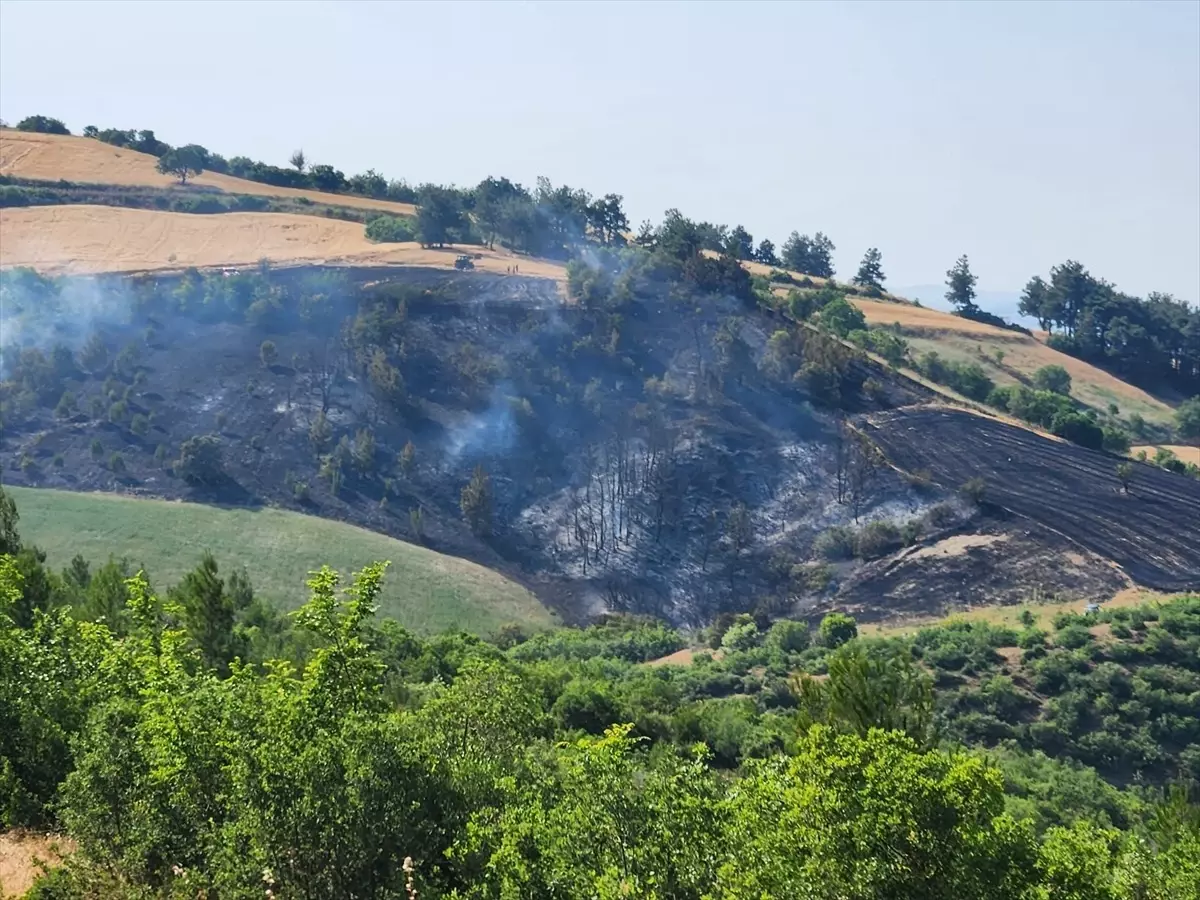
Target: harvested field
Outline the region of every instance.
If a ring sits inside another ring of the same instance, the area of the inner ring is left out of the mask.
[[[279,213],[190,214],[90,205],[0,208],[0,266],[28,266],[47,272],[76,274],[180,269],[192,267],[252,265],[262,258],[285,264],[409,265],[453,269],[454,259],[464,248],[427,249],[416,243],[377,244],[367,241],[361,224],[310,216]],[[552,262],[515,257],[504,252],[472,247],[476,268],[503,274],[510,265],[520,266],[522,275],[565,281],[565,267]]]
[[[1064,442],[1056,442],[990,418],[952,409],[912,407],[874,416],[863,431],[880,446],[894,465],[908,472],[928,471],[933,482],[951,490],[974,478],[982,478],[986,486],[985,501],[1061,535],[1082,548],[1116,564],[1137,584],[1170,592],[1200,587],[1200,482],[1148,465],[1136,465],[1129,494],[1123,493],[1116,475],[1117,457]]]
[[[0,131],[0,174],[49,181],[64,180],[100,184],[170,187],[177,179],[156,172],[157,157],[87,138],[22,132],[5,129]],[[318,203],[384,211],[404,215],[415,215],[415,205],[351,195],[273,186],[213,172],[207,172],[189,182],[233,193],[292,198],[303,197]]]
[[[1149,458],[1153,459],[1157,451],[1161,448],[1171,452],[1182,461],[1200,466],[1200,447],[1183,445],[1143,445],[1132,447],[1130,453],[1135,456],[1140,452],[1145,452]]]

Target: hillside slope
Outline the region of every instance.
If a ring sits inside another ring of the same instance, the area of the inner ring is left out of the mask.
[[[944,438],[917,428],[897,450],[878,440],[895,469],[854,438],[844,421],[925,402],[937,396],[811,329],[794,329],[789,344],[768,341],[782,321],[730,297],[703,294],[688,299],[688,328],[681,328],[678,301],[647,283],[617,310],[562,304],[551,280],[409,267],[256,270],[230,278],[162,276],[89,282],[112,314],[71,339],[103,344],[107,353],[53,376],[23,356],[3,394],[10,398],[0,445],[7,480],[20,484],[246,505],[267,503],[348,521],[511,573],[569,619],[608,609],[659,615],[690,625],[731,610],[810,613],[827,605],[851,605],[867,619],[945,612],[963,605],[1020,600],[1039,590],[1102,600],[1141,577],[1200,582],[1200,562],[1183,550],[1155,570],[1130,567],[1112,542],[1090,547],[1086,538],[1126,512],[1106,505],[1069,523],[1016,520],[1003,509],[980,509],[955,494],[970,475],[942,475],[927,459],[949,446]],[[1045,452],[1018,475],[1033,497],[1071,478],[1074,456]],[[1005,446],[979,428],[979,437],[958,435],[954,451],[971,465],[1002,470]],[[189,473],[176,464],[187,441],[203,434],[221,448],[217,463]],[[1175,524],[1176,539],[1200,546],[1200,522]],[[988,536],[950,555],[945,540],[957,533]],[[824,359],[829,369],[815,379],[799,368],[805,359]],[[894,567],[904,545],[929,550]],[[53,309],[53,297],[27,303],[30,314]],[[832,377],[839,409],[829,406]]]
[[[891,302],[855,297],[851,300],[864,314],[869,325],[898,328],[916,355],[932,351],[950,361],[976,363],[999,385],[1027,384],[1038,369],[1052,365],[1062,366],[1072,377],[1071,396],[1086,405],[1102,411],[1114,403],[1124,417],[1137,413],[1148,421],[1162,423],[1170,422],[1174,408],[1161,399],[1095,366],[1047,346],[1042,336],[1032,336],[904,302]]]
[[[18,505],[22,538],[46,551],[51,568],[63,568],[76,553],[97,564],[113,556],[144,567],[159,589],[174,584],[197,564],[203,551],[211,551],[225,573],[242,566],[252,575],[256,592],[290,610],[306,600],[305,573],[325,563],[346,574],[378,560],[391,562],[380,600],[380,612],[423,634],[460,629],[479,634],[493,633],[508,622],[535,629],[550,625],[553,618],[529,591],[485,567],[343,523],[273,508],[230,509],[120,495],[6,487]]]
[[[0,129],[0,175],[51,181],[64,180],[83,183],[169,187],[177,180],[156,171],[157,158],[152,155],[107,144],[95,139],[72,136],[22,132],[11,129]],[[376,210],[414,216],[416,208],[411,204],[345,194],[273,186],[214,172],[206,172],[188,182],[232,193],[295,198],[302,197],[317,203]]]
[[[451,269],[462,248],[424,248],[416,242],[380,244],[367,241],[362,224],[312,216],[283,213],[255,213],[191,214],[83,204],[0,209],[0,267],[26,266],[43,272],[79,274],[179,270],[187,267],[250,266],[263,259],[282,264],[403,265]],[[519,264],[523,273],[565,281],[564,266],[544,260],[517,259],[504,252],[471,247],[475,267],[499,273]]]

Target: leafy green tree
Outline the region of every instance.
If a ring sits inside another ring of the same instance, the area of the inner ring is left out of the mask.
[[[1049,391],[1064,395],[1070,394],[1072,380],[1070,375],[1065,368],[1060,365],[1051,365],[1042,367],[1036,371],[1033,377],[1033,384],[1036,389]]]
[[[1128,494],[1134,471],[1132,463],[1127,461],[1118,464],[1116,468],[1116,475],[1121,484],[1123,493]]]
[[[840,647],[829,657],[827,678],[819,680],[804,673],[794,680],[793,686],[800,708],[800,720],[803,728],[818,723],[865,737],[873,727],[903,732],[923,748],[932,745],[934,700],[931,681],[905,651],[869,651],[855,643]]]
[[[737,225],[730,232],[726,240],[725,251],[730,255],[739,260],[754,260],[754,245],[752,236],[743,226]]]
[[[782,247],[782,261],[786,267],[809,275],[826,278],[832,278],[834,274],[832,259],[832,253],[836,248],[832,241],[820,231],[811,238],[793,231]]]
[[[876,248],[872,247],[867,250],[856,274],[853,279],[854,283],[875,293],[882,292],[885,279],[881,264],[881,252]]]
[[[852,332],[866,330],[866,322],[864,314],[858,308],[843,297],[839,297],[825,306],[819,313],[819,322],[824,328],[840,337],[846,337]]]
[[[289,159],[289,163],[299,172],[302,174],[307,164],[307,160],[302,149],[295,150]]]
[[[822,620],[819,626],[818,632],[821,643],[824,647],[834,648],[838,647],[857,637],[857,624],[852,617],[844,613],[833,612],[826,615]]]
[[[336,193],[346,189],[346,180],[344,174],[330,165],[321,164],[312,166],[309,173],[309,179],[312,183],[313,187],[320,191]]]
[[[20,120],[16,126],[16,130],[21,131],[65,135],[69,135],[70,131],[61,120],[41,115],[33,115]]]
[[[979,900],[1022,896],[1033,884],[1032,867],[1037,855],[1032,833],[1003,814],[1003,783],[1000,773],[976,758],[937,751],[923,752],[905,736],[873,729],[864,736],[838,734],[819,726],[809,732],[794,757],[749,762],[746,775],[732,789],[721,811],[728,824],[722,841],[728,855],[718,871],[716,898],[772,897],[871,900],[882,897],[921,897],[930,900]]]
[[[427,247],[442,247],[449,243],[466,227],[466,219],[459,194],[454,190],[433,185],[426,185],[421,189],[418,199],[417,231],[420,242]]]
[[[1177,428],[1181,436],[1189,439],[1200,438],[1200,394],[1182,403],[1177,409],[1175,415]]]
[[[765,265],[776,266],[780,265],[780,261],[776,253],[775,246],[769,239],[765,238],[761,240],[753,258],[757,261]]]
[[[278,358],[278,351],[274,342],[269,340],[264,340],[260,345],[260,360],[263,366],[269,368],[274,365]]]
[[[194,177],[203,174],[206,154],[198,145],[189,145],[170,150],[159,157],[156,168],[159,173],[173,176],[179,179],[181,184],[186,184],[188,177]]]
[[[1040,276],[1034,276],[1026,285],[1022,293],[1018,308],[1019,313],[1023,316],[1036,318],[1042,330],[1051,334],[1055,319],[1055,310],[1052,303],[1052,298],[1048,285]]]
[[[700,757],[685,758],[667,751],[648,761],[638,752],[629,724],[609,728],[601,738],[586,738],[558,749],[551,769],[517,787],[499,812],[481,812],[467,831],[468,839],[456,852],[485,857],[491,888],[472,897],[536,897],[548,900],[573,900],[580,897],[654,896],[697,899],[714,883],[720,851],[719,787]]]
[[[961,312],[965,313],[978,311],[975,303],[977,278],[970,270],[968,256],[962,255],[947,273],[947,290],[945,298]]]
[[[198,647],[204,664],[223,674],[227,674],[229,665],[235,656],[244,655],[244,649],[235,638],[234,627],[236,610],[232,596],[226,590],[224,580],[219,577],[218,566],[213,556],[206,552],[197,568],[187,573],[179,584],[169,593],[169,599],[182,609],[187,632]]]
[[[216,484],[225,478],[223,457],[219,435],[204,435],[190,438],[184,441],[180,448],[180,454],[174,465],[175,474],[194,484]]]

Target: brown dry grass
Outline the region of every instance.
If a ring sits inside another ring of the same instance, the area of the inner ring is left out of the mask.
[[[1181,460],[1186,463],[1190,463],[1200,466],[1200,446],[1174,445],[1141,445],[1132,447],[1130,451],[1131,455],[1136,456],[1138,452],[1144,451],[1148,458],[1153,459],[1157,451],[1161,447],[1172,452]]]
[[[704,648],[685,648],[662,657],[645,662],[645,665],[653,667],[671,665],[686,666],[692,664],[696,655],[700,653],[709,653],[715,661],[723,658],[725,652],[721,649],[711,650]]]
[[[231,213],[202,215],[89,205],[0,209],[0,266],[28,266],[47,272],[79,274],[250,265],[265,257],[274,263],[292,264],[405,265],[450,268],[463,248],[427,249],[416,243],[375,244],[366,240],[362,224],[310,216],[279,213]],[[565,268],[557,263],[511,256],[507,252],[470,247],[477,268],[502,274],[512,265],[520,266],[520,274],[565,281]]]
[[[15,898],[23,896],[42,872],[43,867],[52,868],[61,863],[64,856],[74,851],[75,845],[70,839],[52,835],[42,835],[20,832],[0,833],[0,898]]]
[[[937,310],[900,303],[850,298],[863,312],[869,325],[882,326],[899,324],[915,353],[935,351],[948,360],[977,363],[998,385],[1013,384],[1032,377],[1037,370],[1047,365],[1060,365],[1072,376],[1072,395],[1083,404],[1104,410],[1111,403],[1117,405],[1122,415],[1138,413],[1148,420],[1159,422],[1169,421],[1173,414],[1172,407],[1144,391],[1095,366],[1053,349],[1037,338],[966,319]],[[1003,351],[1002,361],[997,358],[997,351]]]
[[[20,132],[10,129],[0,130],[0,174],[32,179],[57,180],[116,185],[167,187],[177,182],[175,178],[158,173],[155,168],[157,160],[154,156],[114,146],[90,138]],[[191,182],[231,193],[294,198],[303,197],[319,203],[413,215],[417,209],[412,204],[316,191],[272,186],[212,172],[206,172]]]

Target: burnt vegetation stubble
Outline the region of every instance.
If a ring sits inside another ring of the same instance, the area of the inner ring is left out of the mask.
[[[606,608],[659,615],[688,624],[747,607],[768,614],[825,605],[844,582],[860,602],[871,593],[870,567],[839,561],[817,580],[803,574],[821,531],[879,520],[910,523],[906,542],[929,541],[978,522],[979,511],[961,502],[944,505],[935,528],[925,522],[929,509],[953,496],[956,474],[916,485],[889,466],[877,447],[910,471],[932,467],[906,460],[894,441],[863,441],[841,418],[924,400],[919,389],[821,335],[797,330],[795,358],[782,363],[769,335],[785,324],[730,299],[644,286],[624,301],[595,308],[562,304],[555,285],[543,280],[394,268],[375,270],[301,269],[104,281],[124,315],[99,317],[103,365],[77,348],[59,385],[73,400],[70,410],[30,400],[27,381],[38,361],[10,349],[3,442],[5,477],[14,482],[77,489],[121,490],[225,504],[269,503],[351,522],[484,563],[521,580],[571,620]],[[951,567],[940,572],[963,602],[972,600],[970,575]],[[882,595],[864,603],[877,613],[901,598],[881,579]],[[1197,562],[1184,552],[1170,561],[1192,578]],[[1059,465],[1051,455],[1029,473],[1034,480]],[[1071,572],[1070,587],[1110,587]],[[820,360],[825,368],[802,377],[801,360]],[[468,515],[463,490],[470,483],[474,500]]]

